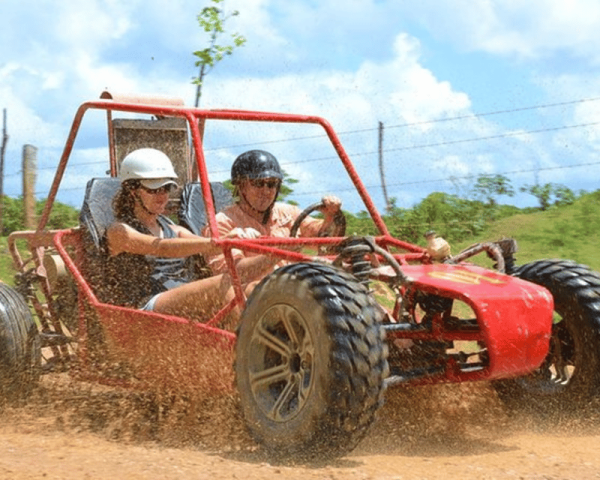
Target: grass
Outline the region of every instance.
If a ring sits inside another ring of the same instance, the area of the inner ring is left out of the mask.
[[[14,285],[14,275],[15,271],[13,267],[12,257],[9,252],[7,244],[7,237],[0,237],[0,280],[10,285]]]
[[[473,243],[496,240],[505,237],[511,237],[517,240],[519,249],[516,255],[518,265],[541,259],[548,258],[568,259],[590,266],[593,270],[600,271],[600,252],[598,247],[600,240],[600,194],[595,193],[586,195],[571,205],[528,214],[520,214],[492,223],[484,233],[477,237],[453,246],[453,254],[457,253]]]

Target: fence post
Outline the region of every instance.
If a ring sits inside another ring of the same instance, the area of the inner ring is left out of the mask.
[[[35,200],[36,165],[37,163],[37,147],[27,144],[23,146],[23,197],[24,219],[25,229],[30,230],[35,229],[36,225]]]

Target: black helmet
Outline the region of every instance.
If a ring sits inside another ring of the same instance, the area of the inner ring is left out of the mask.
[[[231,180],[234,185],[238,184],[241,179],[246,178],[252,179],[269,178],[276,178],[282,181],[283,175],[277,159],[271,153],[261,150],[251,150],[239,155],[234,162],[231,169]]]

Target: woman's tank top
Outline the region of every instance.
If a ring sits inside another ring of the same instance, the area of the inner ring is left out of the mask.
[[[99,296],[101,301],[113,304],[137,308],[143,307],[151,297],[157,294],[194,280],[190,263],[187,258],[168,258],[134,254],[124,252],[114,256],[107,255],[105,276],[106,284]],[[163,234],[163,238],[175,238],[177,235],[170,226],[172,222],[165,217],[159,215],[158,222]],[[124,222],[142,233],[151,234],[149,230],[135,219],[128,219]]]

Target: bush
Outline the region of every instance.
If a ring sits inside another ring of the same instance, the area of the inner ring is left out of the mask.
[[[15,231],[25,230],[25,217],[22,197],[17,198],[13,198],[5,196],[2,200],[3,205],[2,216],[2,222],[3,226],[1,234],[6,236]],[[59,229],[72,227],[78,224],[79,211],[73,207],[55,201],[49,218],[47,228],[52,229]],[[35,211],[38,217],[40,216],[46,203],[46,199],[36,201]]]

